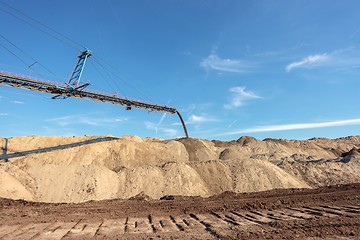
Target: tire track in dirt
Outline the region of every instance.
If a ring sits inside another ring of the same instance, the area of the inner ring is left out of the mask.
[[[151,237],[161,233],[170,234],[187,234],[187,236],[205,236],[205,239],[219,239],[231,232],[251,225],[255,225],[259,226],[268,224],[272,222],[308,220],[320,218],[355,217],[359,217],[360,213],[360,206],[354,205],[345,206],[319,205],[320,206],[289,207],[277,210],[251,210],[229,211],[211,211],[207,213],[199,214],[191,213],[182,215],[154,216],[150,214],[146,217],[130,217],[119,219],[107,219],[96,221],[81,220],[76,222],[36,223],[32,224],[6,225],[0,226],[0,239],[38,239],[42,240],[46,239],[85,239],[98,238],[102,239],[112,237],[147,236]]]

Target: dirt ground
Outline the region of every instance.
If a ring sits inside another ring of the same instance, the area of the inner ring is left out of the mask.
[[[140,195],[128,200],[122,200],[92,201],[78,204],[42,203],[28,202],[21,200],[0,199],[0,239],[7,239],[295,239],[360,239],[360,184],[349,184],[311,189],[283,189],[252,193],[237,194],[228,192],[207,198],[196,197],[166,196],[158,200],[149,199],[146,195]]]

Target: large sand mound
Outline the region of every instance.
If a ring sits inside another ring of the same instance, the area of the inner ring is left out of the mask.
[[[354,182],[360,182],[359,172],[360,168],[360,136],[332,140],[326,139],[313,139],[306,141],[298,141],[267,139],[259,141],[251,137],[243,137],[236,141],[226,142],[191,139],[165,140],[148,138],[144,139],[134,136],[128,136],[120,138],[87,136],[77,137],[44,137],[30,136],[10,138],[7,142],[7,149],[3,151],[1,158],[8,158],[9,162],[2,161],[0,165],[0,197],[49,202],[78,202],[118,198],[129,198],[141,194],[156,198],[166,195],[196,195],[206,197],[226,191],[249,192],[280,188],[306,188],[330,184]],[[0,139],[5,144],[5,139]]]

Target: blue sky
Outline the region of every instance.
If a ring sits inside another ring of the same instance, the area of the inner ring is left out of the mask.
[[[269,137],[274,138],[303,139],[318,137],[334,138],[360,134],[360,113],[357,106],[360,99],[360,2],[348,0],[289,1],[285,0],[268,1],[186,0],[143,0],[127,1],[105,0],[54,1],[36,0],[32,1],[18,0],[0,1],[1,38],[0,43],[0,70],[58,83],[66,82],[75,64],[78,52],[86,47],[94,53],[85,67],[82,80],[90,82],[89,90],[112,93],[149,102],[176,107],[182,114],[187,124],[190,137],[226,140],[238,139],[241,135],[249,135],[261,139]],[[51,95],[0,86],[0,136],[8,137],[27,135],[136,135],[144,137],[176,138],[184,135],[176,115],[151,112],[135,109],[128,111],[119,106],[76,99],[52,100]],[[33,19],[26,18],[14,9],[21,11]],[[56,32],[68,37],[59,36]]]

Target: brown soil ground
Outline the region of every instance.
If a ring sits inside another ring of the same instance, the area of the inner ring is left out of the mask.
[[[174,196],[166,196],[159,200],[153,200],[142,194],[128,200],[120,200],[92,201],[78,204],[72,203],[49,203],[29,202],[21,200],[0,199],[0,239],[7,239],[220,239],[356,239],[360,239],[360,184],[349,184],[311,189],[282,189],[253,193],[234,193],[226,192],[209,198]]]

